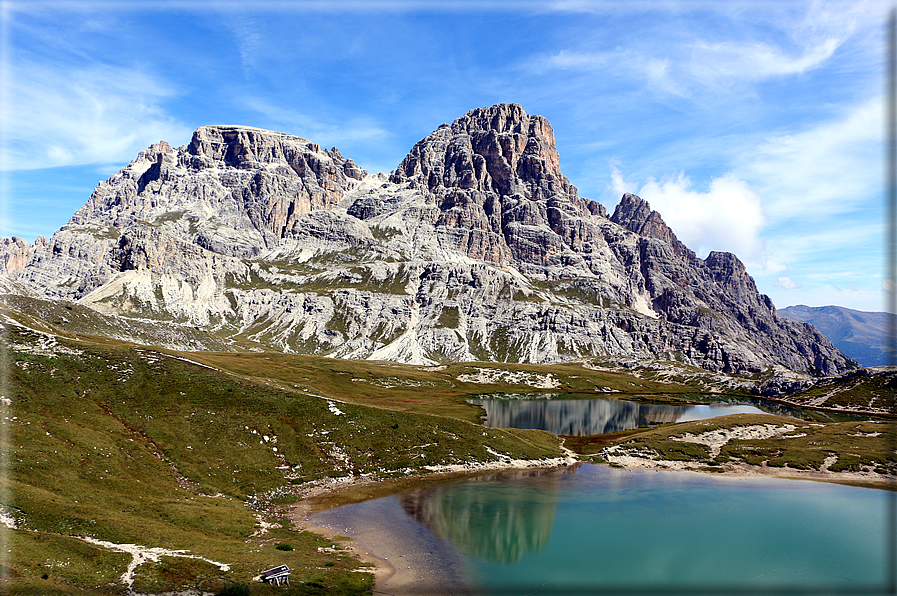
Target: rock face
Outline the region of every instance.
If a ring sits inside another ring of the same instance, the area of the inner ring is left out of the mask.
[[[719,372],[760,372],[779,366],[811,373],[836,373],[854,366],[811,326],[781,319],[734,254],[712,252],[704,261],[683,245],[646,201],[627,193],[610,218],[602,206],[580,196],[561,171],[552,128],[544,117],[527,115],[518,104],[501,104],[470,112],[419,141],[391,175],[368,175],[339,153],[294,136],[245,127],[210,126],[197,129],[190,144],[175,150],[163,141],[150,147],[109,180],[100,183],[88,201],[52,239],[28,247],[13,239],[0,246],[8,278],[54,297],[69,299],[103,312],[154,318],[215,330],[236,344],[334,356],[425,363],[462,360],[545,362],[594,357],[676,360]]]
[[[216,252],[251,258],[265,248],[276,245],[292,228],[300,215],[311,211],[332,209],[365,173],[335,149],[328,151],[306,140],[255,128],[231,126],[206,126],[196,130],[190,144],[175,151],[164,141],[151,146],[115,176],[99,184],[87,203],[74,214],[68,226],[106,226],[122,229],[140,221],[175,224],[170,226],[178,236],[189,236],[193,243]]]
[[[25,268],[29,261],[32,251],[28,244],[24,239],[17,237],[0,238],[0,273],[8,275],[14,275]],[[46,242],[43,237],[38,237],[41,241]]]
[[[473,110],[450,125],[443,125],[416,145],[391,177],[391,182],[399,184],[410,182],[429,196],[440,211],[436,224],[445,245],[472,258],[501,266],[517,263],[527,272],[552,276],[552,269],[583,261],[577,251],[588,244],[595,229],[570,224],[572,218],[590,218],[589,201],[578,197],[576,188],[561,174],[553,131],[547,120],[540,116],[528,116],[518,104],[502,104],[491,108]]]

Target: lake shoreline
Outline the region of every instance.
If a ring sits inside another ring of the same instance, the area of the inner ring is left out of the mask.
[[[353,476],[321,479],[310,483],[302,488],[299,494],[302,500],[289,506],[288,516],[297,530],[314,532],[332,540],[343,535],[336,529],[318,525],[309,520],[309,516],[344,505],[368,500],[427,486],[496,472],[561,468],[584,463],[572,452],[562,447],[565,457],[535,460],[515,460],[509,458],[499,461],[437,466],[429,466],[420,470],[420,474],[397,478],[381,479],[373,475]],[[388,556],[398,551],[391,549],[391,553],[375,553],[359,546],[357,537],[349,535],[350,541],[344,545],[361,561],[374,567],[360,567],[358,571],[373,573],[377,591],[381,591],[388,581],[391,594],[414,594],[414,582],[420,578],[435,575],[429,570],[397,567],[390,562]]]
[[[387,560],[359,547],[355,538],[349,535],[350,540],[347,545],[344,541],[340,541],[342,550],[348,551],[366,567],[359,567],[356,571],[372,573],[376,587],[390,579],[396,572],[396,568]],[[300,532],[309,531],[336,542],[336,538],[344,535],[332,528],[313,524],[308,518],[314,511],[306,504],[301,502],[291,506],[288,516],[292,523],[295,530]]]
[[[837,472],[813,470],[802,470],[788,467],[758,466],[737,462],[731,462],[712,467],[698,462],[662,460],[653,460],[628,456],[614,458],[614,462],[592,462],[598,465],[608,465],[622,469],[633,470],[692,472],[721,477],[766,478],[774,478],[823,482],[884,490],[897,491],[897,477],[878,474],[873,472]]]
[[[690,471],[722,476],[761,477],[819,481],[895,491],[897,487],[897,476],[887,454],[893,449],[893,440],[887,440],[893,429],[870,424],[838,423],[827,426],[817,423],[793,423],[785,418],[772,419],[764,417],[739,415],[730,418],[728,423],[711,424],[699,422],[677,427],[677,431],[657,429],[619,440],[595,453],[581,454],[622,469]],[[864,448],[881,459],[870,459],[832,470],[841,457],[856,457]],[[762,455],[746,461],[755,448]],[[689,451],[685,446],[692,444],[700,448]],[[771,442],[780,450],[773,453]],[[675,448],[674,444],[683,445],[683,449]],[[731,442],[736,446],[728,449]]]
[[[442,483],[496,472],[560,468],[586,463],[569,453],[568,457],[552,460],[553,465],[544,465],[546,460],[518,461],[516,466],[508,462],[492,462],[454,466],[445,466],[416,475],[395,479],[378,479],[371,476],[324,479],[316,482],[303,490],[303,500],[290,506],[289,516],[298,530],[318,533],[329,539],[344,535],[335,529],[314,524],[308,518],[314,514],[342,506]],[[741,463],[730,463],[711,469],[694,462],[648,460],[633,457],[624,462],[590,462],[593,464],[632,470],[689,472],[721,477],[760,478],[775,478],[833,483],[872,489],[897,491],[897,477],[881,475],[871,472],[838,472],[757,466]],[[418,558],[414,552],[400,551],[399,545],[390,545],[378,552],[360,547],[356,536],[349,535],[350,541],[343,547],[363,562],[372,567],[360,567],[357,571],[373,573],[376,591],[387,589],[392,594],[413,594],[414,584],[422,577],[433,576],[433,570],[394,565],[399,557],[407,557],[404,564]],[[384,533],[380,538],[389,539]]]

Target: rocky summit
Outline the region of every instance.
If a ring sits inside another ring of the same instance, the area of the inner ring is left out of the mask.
[[[236,349],[273,349],[343,358],[390,360],[421,364],[472,360],[541,363],[600,357],[621,360],[665,359],[726,373],[760,373],[784,368],[812,374],[835,374],[856,366],[810,325],[780,318],[734,254],[715,252],[698,259],[641,197],[626,193],[611,215],[597,202],[582,198],[561,171],[551,123],[513,103],[473,110],[421,139],[392,173],[370,175],[337,151],[294,136],[243,126],[207,126],[197,129],[188,145],[175,149],[163,141],[149,147],[115,175],[99,184],[84,206],[49,240],[40,236],[32,246],[17,238],[0,241],[0,271],[6,276],[5,289],[73,301],[101,312],[213,331]]]

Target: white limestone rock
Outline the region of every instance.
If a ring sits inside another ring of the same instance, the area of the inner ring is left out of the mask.
[[[601,206],[582,197],[561,172],[553,132],[546,118],[529,115],[517,104],[476,109],[422,139],[391,175],[368,175],[338,152],[290,135],[241,126],[210,126],[197,129],[190,144],[175,150],[163,141],[152,146],[108,180],[100,183],[85,205],[50,240],[27,247],[14,238],[0,245],[0,258],[8,280],[106,312],[154,318],[215,331],[241,345],[347,358],[374,358],[426,364],[460,360],[550,362],[602,356],[638,360],[664,358],[727,373],[760,372],[783,366],[796,371],[829,374],[846,370],[853,365],[812,327],[779,319],[769,298],[761,295],[737,256],[718,252],[699,260],[640,197],[626,194],[610,218]]]

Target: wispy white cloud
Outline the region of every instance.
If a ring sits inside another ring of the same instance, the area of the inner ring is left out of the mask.
[[[370,140],[382,139],[388,135],[388,131],[364,118],[353,118],[339,123],[327,122],[321,118],[316,118],[288,108],[283,108],[269,103],[263,99],[255,97],[249,97],[244,100],[246,106],[258,112],[271,121],[285,126],[303,135],[308,135],[309,140],[316,140],[324,137],[335,142],[343,141]]]
[[[888,14],[893,7],[893,3],[881,0],[815,0],[807,4],[808,8],[803,14],[792,26],[796,36],[811,36],[828,35],[835,31],[854,33],[859,31],[882,30]],[[877,35],[864,35],[878,44]]]
[[[880,31],[886,16],[886,4],[873,0],[859,0],[850,2],[639,2],[618,3],[579,1],[562,1],[546,4],[546,11],[603,14],[655,24],[650,30],[631,30],[631,43],[623,42],[610,48],[605,40],[594,41],[590,38],[572,37],[561,50],[530,59],[526,66],[536,72],[558,70],[602,73],[623,80],[640,80],[647,90],[704,103],[708,92],[750,95],[757,92],[757,85],[768,80],[802,75],[829,65],[848,41],[854,41],[851,52],[860,46],[865,54],[859,63],[880,60]],[[704,21],[706,26],[688,29],[669,22],[671,14],[685,22]]]
[[[797,75],[823,66],[835,53],[847,36],[808,40],[796,50],[791,50],[766,42],[716,42],[698,39],[688,43],[677,42],[620,48],[608,51],[561,50],[552,55],[531,60],[527,67],[543,72],[554,70],[569,70],[587,72],[601,71],[626,78],[639,77],[649,90],[677,96],[695,96],[708,90],[719,91],[725,89],[743,90],[751,84],[786,75]]]
[[[247,73],[257,68],[259,54],[266,44],[263,36],[251,18],[248,18],[242,15],[233,15],[232,18],[227,19],[235,36],[240,56],[242,69],[245,77]]]
[[[882,177],[882,99],[877,95],[860,105],[849,107],[842,115],[791,134],[771,135],[758,146],[746,147],[735,168],[736,174],[751,181],[764,198],[765,207],[769,216],[779,220],[789,218],[811,218],[848,212],[870,201],[878,203]]]
[[[544,0],[534,3],[525,1],[517,5],[521,8],[528,5],[542,12],[577,13],[588,15],[624,15],[637,18],[642,18],[655,14],[675,17],[683,22],[692,22],[696,16],[717,15],[733,22],[765,23],[769,27],[793,30],[795,34],[808,35],[823,33],[832,29],[845,30],[857,30],[870,25],[881,26],[885,17],[892,7],[892,3],[885,0],[819,0],[797,1],[767,0],[729,0],[723,3],[716,0],[632,0],[626,3],[615,0]]]
[[[845,270],[854,276],[858,273],[856,264],[852,259],[860,260],[871,270],[877,273],[883,266],[880,250],[883,245],[884,226],[882,221],[862,219],[858,221],[842,220],[840,225],[815,226],[811,224],[777,234],[766,239],[767,248],[783,261],[792,263],[808,261],[814,257],[821,258],[825,255],[838,256],[838,260],[832,259],[830,266],[819,271],[819,275],[825,278],[830,278],[837,273]],[[863,252],[859,252],[859,247],[863,247]]]
[[[660,92],[679,96],[687,93],[686,89],[674,79],[675,61],[669,56],[654,56],[643,49],[619,48],[606,51],[587,51],[563,49],[551,55],[536,57],[525,63],[521,68],[538,73],[546,73],[556,70],[587,72],[600,72],[606,76],[611,74],[621,79],[638,78],[650,89]]]
[[[164,139],[174,142],[189,138],[190,131],[165,111],[161,104],[175,93],[165,82],[140,70],[106,66],[69,70],[44,65],[19,63],[7,66],[7,115],[1,167],[6,170],[31,169],[65,166],[128,161],[149,144]]]
[[[684,69],[688,75],[708,86],[719,80],[755,81],[778,76],[802,73],[819,67],[832,56],[843,40],[834,38],[827,38],[801,49],[799,56],[791,54],[781,48],[765,42],[738,43],[730,42],[710,43],[698,40],[692,47],[692,54]]]

